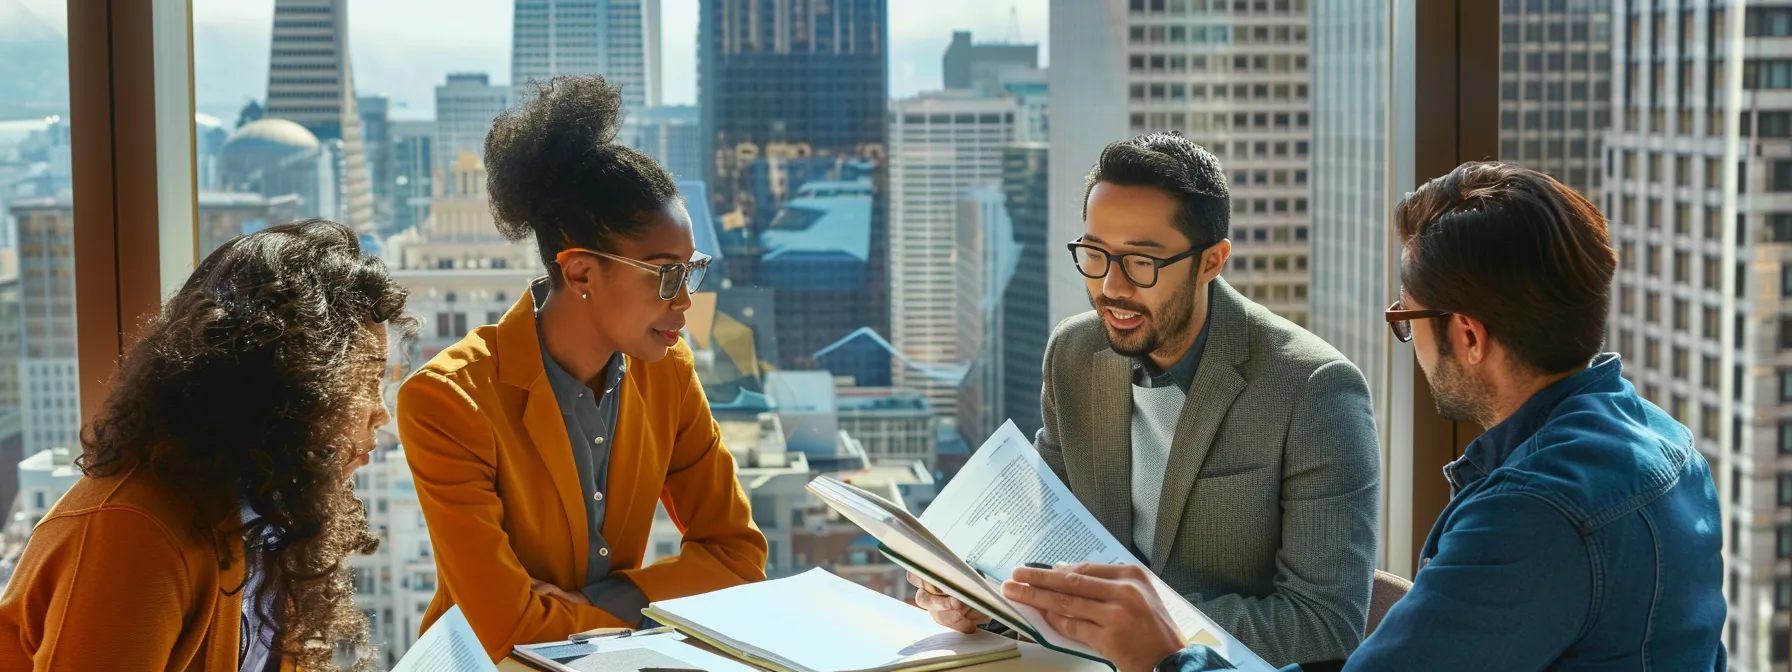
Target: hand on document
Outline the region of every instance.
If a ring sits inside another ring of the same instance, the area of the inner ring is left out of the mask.
[[[1052,569],[1016,568],[1001,590],[1005,598],[1042,610],[1049,624],[1059,632],[1093,647],[1121,672],[1151,672],[1165,658],[1184,648],[1184,639],[1154,590],[1149,570],[1136,565],[1078,563],[1069,565],[1061,564]]]
[[[947,594],[937,587],[930,584],[913,572],[908,572],[908,581],[917,588],[916,605],[928,611],[935,623],[968,634],[975,632],[981,625],[989,623],[991,618]]]

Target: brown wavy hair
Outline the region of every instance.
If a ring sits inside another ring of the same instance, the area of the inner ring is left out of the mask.
[[[385,365],[375,324],[409,335],[415,323],[402,315],[407,292],[392,281],[380,259],[364,254],[353,231],[330,221],[313,219],[282,224],[227,242],[201,262],[177,294],[166,302],[122,361],[118,377],[99,418],[84,432],[80,468],[90,477],[143,468],[192,503],[191,534],[217,547],[222,568],[236,561],[234,539],[245,539],[243,560],[262,577],[256,594],[243,596],[261,609],[264,623],[275,624],[274,649],[307,669],[333,669],[332,654],[339,639],[356,642],[361,656],[355,669],[372,669],[367,618],[353,606],[354,588],[346,560],[350,553],[369,553],[378,546],[344,468],[354,452],[356,412],[381,401],[365,385]],[[246,524],[234,524],[246,502],[258,516]]]

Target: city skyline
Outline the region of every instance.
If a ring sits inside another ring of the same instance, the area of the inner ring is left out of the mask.
[[[495,84],[509,86],[513,3],[472,0],[349,2],[350,45],[359,95],[384,95],[392,100],[392,120],[434,119],[434,88],[451,72],[486,72]],[[1007,3],[965,3],[948,0],[910,0],[891,7],[889,96],[894,99],[943,88],[939,63],[956,30],[968,30],[988,41],[1007,41],[1011,31],[1011,7],[1020,29],[1014,41],[1040,44],[1041,66],[1049,64],[1047,8],[1043,0]],[[194,0],[194,66],[196,110],[229,121],[248,99],[264,100],[273,0]],[[662,0],[663,105],[693,105],[697,101],[696,61],[697,0]],[[13,0],[47,29],[66,35],[66,0]]]

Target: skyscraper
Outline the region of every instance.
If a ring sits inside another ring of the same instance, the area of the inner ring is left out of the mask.
[[[1549,174],[1598,203],[1601,195],[1604,132],[1611,127],[1611,0],[1588,0],[1574,3],[1509,3],[1502,8],[1500,160],[1515,162]]]
[[[392,127],[394,158],[393,198],[394,204],[394,230],[400,232],[415,227],[428,217],[433,188],[435,168],[433,146],[437,126],[435,121],[396,121]]]
[[[957,425],[974,438],[989,435],[1005,418],[1000,414],[1005,410],[1003,377],[1006,338],[1002,316],[1005,295],[1015,276],[1022,251],[1014,239],[1012,223],[1005,206],[1005,197],[999,185],[979,184],[965,188],[956,204],[956,249],[951,256],[957,298],[954,322],[957,349],[969,370],[954,398]]]
[[[1792,485],[1792,373],[1786,353],[1792,349],[1792,314],[1782,298],[1792,294],[1792,220],[1784,193],[1792,189],[1792,125],[1792,67],[1792,5],[1749,6],[1745,35],[1735,35],[1723,4],[1703,0],[1670,3],[1619,2],[1612,5],[1613,119],[1606,143],[1602,194],[1620,264],[1614,283],[1608,346],[1625,356],[1625,373],[1642,394],[1689,427],[1711,466],[1723,501],[1729,626],[1726,636],[1732,670],[1784,669],[1792,591]],[[1735,220],[1725,218],[1724,119],[1734,112],[1741,120]],[[1744,55],[1740,109],[1728,106],[1726,54],[1736,38]],[[1526,51],[1536,38],[1533,22],[1508,19],[1503,33],[1523,26]],[[1733,234],[1735,267],[1725,266],[1724,247]]]
[[[512,101],[521,103],[534,95],[528,83],[531,79],[545,82],[557,75],[598,74],[621,88],[627,118],[660,100],[659,32],[660,0],[516,0],[514,10],[512,53]]]
[[[447,178],[460,154],[467,151],[482,161],[485,141],[493,125],[493,120],[506,109],[510,100],[509,93],[504,87],[491,85],[487,73],[452,73],[447,75],[445,83],[436,87],[436,137],[432,149],[442,178]]]
[[[781,208],[811,180],[854,181],[864,169],[873,196],[867,257],[868,275],[858,304],[865,307],[865,325],[887,334],[887,197],[883,193],[888,69],[887,0],[701,0],[699,20],[699,104],[712,207],[727,234],[731,281],[740,286],[759,285],[759,246]],[[799,308],[778,300],[778,330],[815,336],[823,346],[851,332],[821,334],[803,324],[804,317],[782,313]],[[781,364],[792,365],[816,352],[780,338]]]
[[[73,203],[66,195],[17,200],[10,203],[17,230],[20,253],[19,297],[24,328],[18,380],[22,408],[23,454],[30,455],[57,447],[78,449],[81,420],[75,319]]]
[[[646,108],[635,123],[635,133],[630,145],[654,157],[678,180],[705,180],[707,176],[703,163],[701,126],[698,110],[695,106],[662,106]]]
[[[395,218],[394,201],[395,156],[392,142],[390,114],[390,99],[385,96],[361,96],[356,100],[364,131],[364,146],[373,201],[373,220],[377,229],[383,233],[392,233]]]
[[[1043,361],[1047,340],[1052,328],[1049,309],[1048,265],[1071,263],[1062,245],[1065,241],[1050,240],[1048,146],[1043,142],[1013,144],[1003,150],[1002,192],[1019,258],[1013,277],[1003,295],[999,311],[1002,350],[1001,367],[1002,404],[1001,417],[1012,420],[1029,437],[1042,427],[1040,400]]]
[[[354,91],[348,39],[347,0],[275,0],[266,118],[291,120],[303,126],[321,141],[340,140],[342,144],[340,181],[343,201],[343,223],[365,232],[373,225],[373,201],[364,144],[364,131]]]
[[[894,102],[890,116],[891,239],[890,244],[891,343],[910,360],[933,365],[967,365],[975,352],[960,352],[958,270],[953,261],[962,247],[954,235],[959,221],[959,201],[970,187],[986,187],[985,196],[999,208],[1003,150],[1014,141],[1018,107],[1013,98],[993,96],[976,91],[942,91]],[[942,417],[956,416],[956,389],[910,373],[910,369],[896,367],[894,385],[922,391]],[[988,300],[999,300],[1001,288],[993,288]]]
[[[1333,346],[1364,371],[1379,426],[1388,427],[1386,383],[1390,333],[1379,311],[1391,301],[1388,260],[1390,211],[1387,169],[1387,79],[1388,0],[1338,0],[1314,4],[1312,17],[1314,140],[1312,178],[1313,332]]]
[[[1310,142],[1306,0],[1242,3],[1163,2],[1156,0],[1052,0],[1052,43],[1074,49],[1079,58],[1057,60],[1050,70],[1051,91],[1075,91],[1052,100],[1053,237],[1069,241],[1081,233],[1082,180],[1106,143],[1147,132],[1176,131],[1206,146],[1223,164],[1231,181],[1233,261],[1223,274],[1240,292],[1300,325],[1307,322],[1309,207],[1307,196]],[[1052,269],[1052,317],[1057,320],[1088,309],[1082,278],[1068,267]]]
[[[1030,73],[1037,70],[1038,44],[974,43],[970,31],[955,31],[942,60],[944,88],[949,90],[978,88],[995,89],[1011,78],[1013,72]]]

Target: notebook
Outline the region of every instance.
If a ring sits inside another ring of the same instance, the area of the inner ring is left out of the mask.
[[[925,611],[837,576],[823,569],[815,569],[792,577],[739,586],[696,596],[656,602],[643,611],[648,617],[746,661],[769,669],[793,672],[879,672],[943,670],[1020,656],[1014,640],[986,632],[963,634],[934,623]]]

